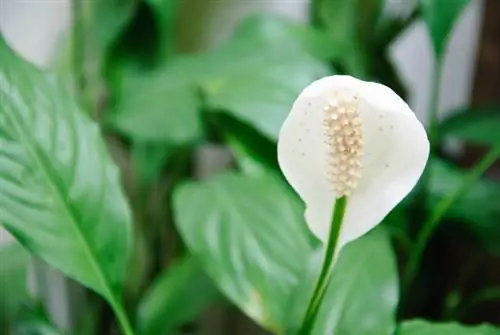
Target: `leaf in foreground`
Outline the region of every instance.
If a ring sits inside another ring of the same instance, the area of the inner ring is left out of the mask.
[[[98,127],[82,113],[76,103],[55,77],[40,71],[16,56],[4,42],[0,41],[0,182],[0,221],[21,244],[51,265],[109,299],[120,293],[131,242],[131,215],[120,185],[119,171],[110,158]]]
[[[184,241],[192,253],[196,256],[223,293],[248,315],[266,328],[278,331],[285,326],[285,311],[293,288],[297,285],[311,253],[311,241],[303,221],[301,205],[296,197],[284,185],[269,174],[256,177],[248,177],[233,173],[224,173],[202,182],[189,182],[182,185],[174,193],[174,207],[177,226]]]

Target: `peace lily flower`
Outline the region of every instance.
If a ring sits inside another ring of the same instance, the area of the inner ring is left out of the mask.
[[[335,75],[320,79],[310,84],[300,93],[280,131],[278,145],[278,161],[286,179],[306,204],[305,218],[311,231],[325,244],[328,240],[336,199],[345,199],[345,209],[339,234],[336,243],[335,254],[349,242],[362,236],[376,226],[413,188],[422,174],[429,155],[429,142],[424,128],[410,108],[393,90],[381,84],[363,81],[349,76]]]

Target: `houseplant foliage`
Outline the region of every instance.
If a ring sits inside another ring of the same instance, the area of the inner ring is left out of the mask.
[[[222,45],[196,53],[178,53],[175,21],[180,19],[182,0],[116,0],[110,1],[72,2],[77,20],[68,41],[69,53],[62,54],[52,70],[38,70],[13,51],[3,38],[0,43],[0,223],[17,241],[0,249],[1,264],[0,327],[8,333],[69,334],[155,334],[222,333],[201,321],[200,316],[216,308],[236,308],[272,334],[297,334],[321,269],[324,245],[315,230],[310,231],[304,215],[306,205],[279,167],[277,143],[281,128],[300,92],[314,81],[325,76],[346,75],[386,85],[405,100],[405,88],[388,56],[389,45],[417,18],[424,19],[436,57],[428,131],[430,150],[425,170],[414,190],[364,233],[349,241],[339,252],[308,334],[438,334],[500,334],[490,318],[469,318],[488,301],[499,298],[496,284],[478,282],[478,290],[464,290],[463,281],[441,291],[433,286],[440,272],[425,262],[441,252],[439,235],[451,240],[464,233],[481,255],[498,255],[500,234],[495,222],[500,184],[482,176],[500,155],[500,146],[492,125],[500,123],[498,106],[475,111],[465,107],[446,120],[436,118],[439,87],[447,41],[469,0],[449,0],[445,6],[438,0],[408,1],[407,15],[393,15],[382,1],[319,0],[311,2],[311,22],[303,25],[269,13],[244,18]],[[29,262],[41,262],[77,282],[86,296],[72,329],[63,329],[54,323],[46,301],[24,289]],[[442,142],[450,137],[486,147],[487,152],[469,171],[457,166],[443,150]],[[220,173],[198,173],[203,164],[203,151],[221,147],[231,158]],[[453,269],[467,282],[472,274],[464,266]]]

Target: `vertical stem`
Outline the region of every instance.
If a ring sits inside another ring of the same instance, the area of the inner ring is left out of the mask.
[[[429,110],[430,123],[429,124],[429,139],[431,147],[431,153],[435,154],[437,149],[439,148],[440,141],[440,137],[438,131],[439,117],[438,119],[439,102],[440,92],[443,70],[443,56],[438,56],[435,61],[434,70],[432,75],[431,88],[431,97],[428,110]]]
[[[111,296],[113,297],[110,297],[109,302],[114,313],[122,330],[124,335],[134,335],[134,332],[131,326],[130,322],[124,309],[122,304],[117,300],[115,296]]]
[[[428,135],[430,143],[430,161],[435,156],[439,146],[440,139],[438,129],[439,120],[438,115],[440,91],[443,68],[443,57],[438,55],[435,59],[430,86],[430,97],[428,109],[429,120],[428,129]],[[421,222],[425,222],[428,210],[427,206],[428,202],[428,195],[429,185],[431,178],[431,172],[428,165],[424,172],[416,189],[416,198],[413,207],[413,212],[412,219],[414,226],[418,226]],[[406,271],[407,277],[413,277],[414,274],[408,274],[417,270],[413,269],[415,260],[412,258],[421,256],[412,255],[416,250],[412,250],[410,255],[410,259]],[[408,281],[404,281],[402,291],[402,300],[404,301],[406,297],[408,287],[411,283]],[[420,232],[419,243],[425,243],[428,241],[420,241],[422,237],[422,232]],[[422,231],[428,230],[425,223]]]
[[[337,248],[337,244],[347,203],[347,199],[345,196],[335,200],[332,222],[326,251],[321,271],[319,276],[313,293],[309,302],[303,322],[299,331],[299,335],[304,335],[311,334],[323,299],[329,284],[333,270]]]
[[[71,5],[73,24],[73,34],[72,38],[73,46],[72,54],[73,58],[73,73],[76,92],[80,100],[83,100],[83,97],[85,85],[85,71],[84,67],[85,57],[85,44],[84,39],[85,39],[83,23],[83,7],[82,0],[73,0]]]
[[[431,80],[430,99],[428,109],[429,120],[428,129],[428,134],[430,145],[430,153],[431,159],[436,155],[440,145],[439,128],[438,130],[439,120],[438,115],[440,91],[443,68],[442,67],[443,62],[441,56],[436,57]],[[415,217],[417,222],[421,222],[424,220],[427,210],[427,194],[431,177],[430,174],[429,168],[427,168],[424,173],[420,181],[418,189],[418,194],[416,202],[417,208],[419,212]]]
[[[410,253],[405,275],[404,280],[406,291],[414,278],[421,262],[422,256],[428,241],[432,234],[437,228],[440,221],[444,215],[453,204],[476,180],[480,178],[483,173],[500,157],[500,147],[496,146],[491,149],[469,172],[461,184],[455,190],[440,201],[436,206],[430,216],[424,224]]]

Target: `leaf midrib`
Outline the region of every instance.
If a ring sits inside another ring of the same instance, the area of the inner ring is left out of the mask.
[[[69,204],[66,201],[62,193],[55,183],[48,168],[41,157],[39,157],[31,142],[27,133],[22,124],[9,109],[4,109],[6,117],[10,119],[21,141],[28,151],[33,161],[40,171],[48,186],[65,215],[67,216],[72,223],[73,232],[77,237],[82,245],[85,253],[91,266],[94,270],[95,274],[103,289],[105,297],[110,300],[114,300],[115,298],[110,286],[108,278],[102,270],[102,266],[94,253],[81,229],[77,223],[76,215]]]

